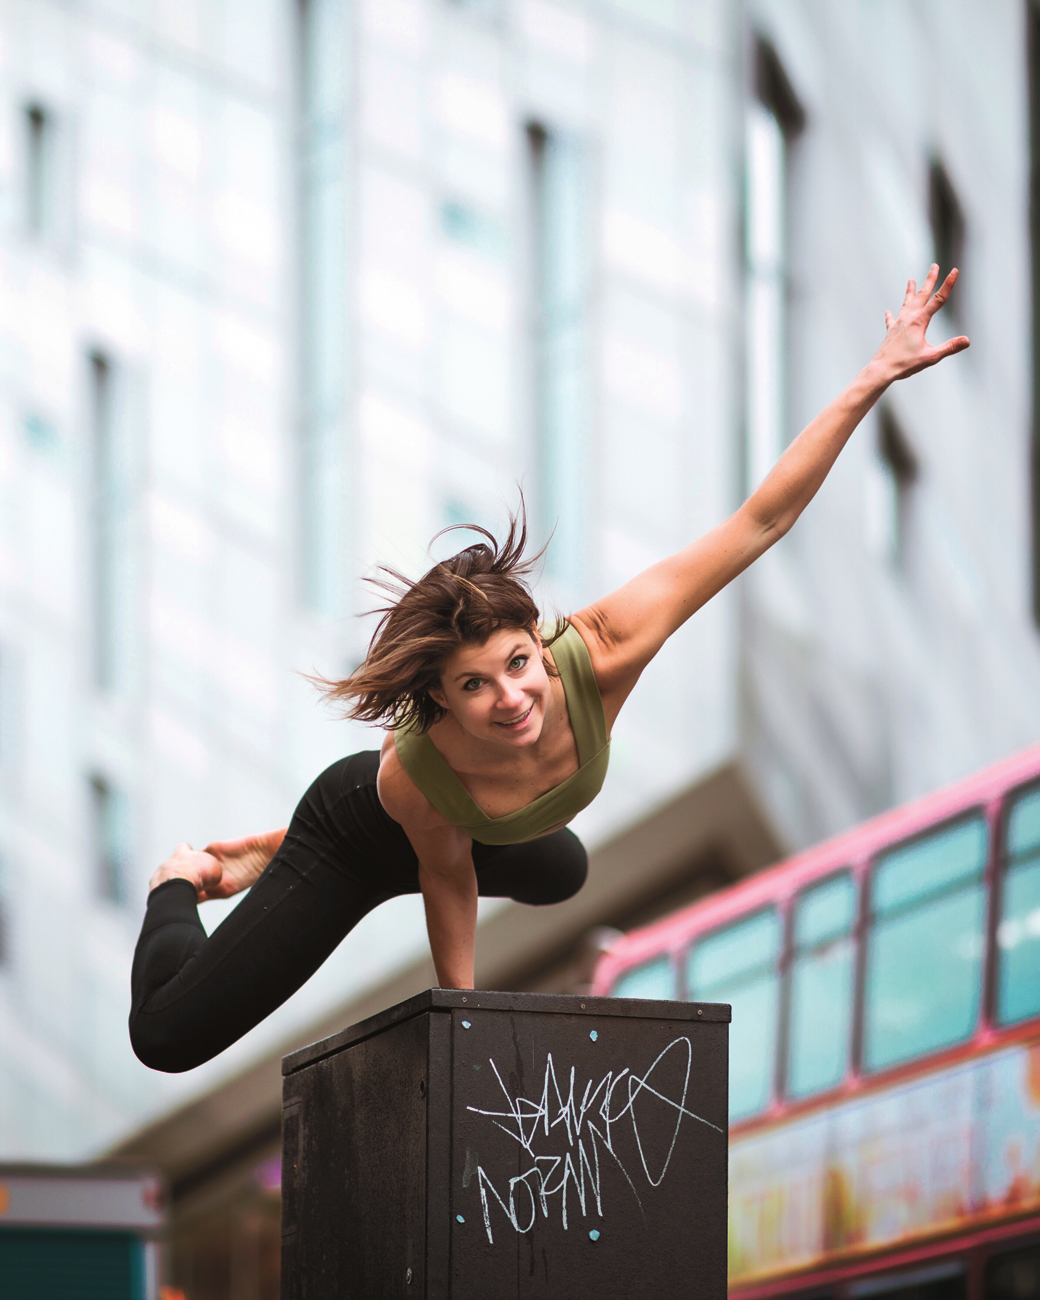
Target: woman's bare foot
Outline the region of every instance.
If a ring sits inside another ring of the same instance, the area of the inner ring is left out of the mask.
[[[230,897],[250,887],[255,882],[276,852],[285,835],[285,828],[271,832],[231,841],[212,842],[203,850],[194,850],[187,842],[178,845],[173,855],[157,869],[150,880],[150,890],[169,879],[183,878],[195,886],[199,902]]]

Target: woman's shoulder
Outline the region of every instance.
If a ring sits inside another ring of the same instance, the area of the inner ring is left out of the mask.
[[[380,802],[388,815],[407,829],[421,830],[437,828],[449,824],[418,787],[405,767],[397,751],[394,732],[388,731],[381,747],[377,786]]]

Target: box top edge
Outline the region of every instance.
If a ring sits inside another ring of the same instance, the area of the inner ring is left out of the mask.
[[[323,1039],[286,1055],[282,1062],[282,1074],[286,1076],[427,1011],[484,1010],[511,1012],[539,1012],[688,1021],[694,1023],[728,1023],[731,1019],[730,1004],[606,997],[577,994],[518,993],[476,990],[459,990],[431,988]]]

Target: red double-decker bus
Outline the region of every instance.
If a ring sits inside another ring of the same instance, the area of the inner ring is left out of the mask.
[[[1040,1300],[1040,751],[1039,746],[938,794],[878,818],[620,940],[597,968],[593,992],[618,996],[671,997],[731,1003],[729,1253],[731,1294],[750,1300],[782,1295],[857,1300]]]

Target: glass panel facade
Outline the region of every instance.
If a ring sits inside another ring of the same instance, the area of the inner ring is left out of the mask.
[[[865,990],[863,1060],[866,1069],[880,1069],[953,1044],[966,1038],[976,1025],[981,994],[985,915],[984,871],[988,837],[984,819],[978,815],[885,855],[875,866],[872,883],[872,921],[868,947]]]
[[[545,535],[556,529],[545,561],[548,575],[578,590],[585,578],[589,471],[588,458],[588,303],[590,280],[589,251],[590,243],[587,151],[580,140],[568,134],[531,127],[529,131],[533,176],[535,344],[537,451],[539,475],[539,519]]]
[[[856,906],[856,889],[850,874],[844,873],[804,891],[796,902],[794,916],[795,951],[789,977],[790,1013],[786,1087],[788,1097],[801,1098],[839,1084],[848,1067],[854,994],[855,948],[853,934]]]
[[[775,909],[767,909],[701,940],[688,955],[686,972],[689,997],[696,1000],[729,1003],[733,1006],[730,1039],[730,1117],[734,1122],[761,1111],[770,1102],[774,1074],[779,1004],[779,958],[781,950],[781,925]]]
[[[92,568],[93,676],[96,688],[109,693],[120,693],[127,685],[131,636],[132,494],[131,451],[129,442],[126,403],[125,377],[107,356],[96,353],[89,357],[92,478],[91,527]]]
[[[1019,797],[1012,806],[1008,822],[1007,856],[1000,888],[1000,917],[997,929],[997,1017],[1001,1024],[1014,1023],[1040,1013],[1040,790],[1033,790]]]
[[[668,957],[661,957],[643,965],[628,970],[617,980],[611,991],[611,996],[633,998],[660,999],[674,999],[677,995],[675,975],[674,969]]]
[[[345,596],[344,529],[342,514],[345,493],[346,287],[346,111],[344,6],[337,0],[303,0],[301,7],[301,250],[301,400],[300,495],[301,595],[308,608],[332,618],[343,613]]]

